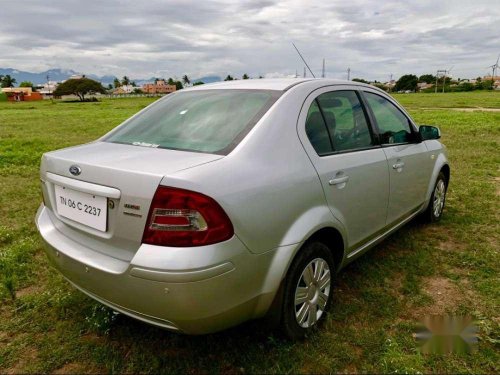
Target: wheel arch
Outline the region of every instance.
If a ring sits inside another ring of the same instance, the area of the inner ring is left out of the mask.
[[[447,186],[449,185],[450,177],[451,177],[450,174],[451,173],[449,164],[444,164],[441,168],[441,170],[440,170],[445,176],[446,180],[446,184]]]
[[[340,231],[333,227],[325,227],[318,230],[311,235],[304,243],[294,256],[294,260],[298,254],[305,244],[317,241],[322,243],[326,245],[330,250],[334,259],[335,263],[336,271],[338,271],[342,266],[345,254],[345,242],[343,237]]]
[[[447,186],[450,179],[451,170],[446,156],[444,153],[440,153],[438,156],[433,168],[432,174],[429,183],[425,198],[425,201],[422,207],[422,212],[424,212],[428,205],[437,179],[440,172],[444,173],[447,180]]]
[[[266,314],[269,322],[273,325],[278,324],[281,318],[281,310],[283,299],[285,281],[291,265],[307,244],[316,241],[323,243],[330,249],[335,262],[336,272],[342,268],[346,251],[345,243],[346,243],[340,230],[332,226],[326,226],[318,229],[309,235],[305,241],[301,242],[290,258],[283,273],[283,276],[279,284],[279,286],[269,307]]]

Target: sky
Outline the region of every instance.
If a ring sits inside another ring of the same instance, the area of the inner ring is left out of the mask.
[[[471,78],[487,74],[500,53],[500,3],[496,0],[429,0],[406,1],[380,0],[307,0],[204,1],[176,0],[77,0],[10,1],[0,0],[0,67],[39,72],[52,68],[70,69],[87,74],[127,76],[134,78],[165,77],[180,77],[185,74],[192,78],[213,75],[225,77],[228,73],[239,78],[244,72],[252,76],[281,77],[303,73],[304,65],[293,48],[292,41],[299,48],[316,76],[321,76],[322,58],[326,59],[326,77],[345,79],[347,68],[351,68],[351,77],[383,81],[408,73],[416,74],[435,73],[437,69],[450,69],[454,77]]]

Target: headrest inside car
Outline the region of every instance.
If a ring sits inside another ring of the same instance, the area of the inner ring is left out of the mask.
[[[343,106],[342,101],[336,98],[321,98],[320,101],[320,103],[322,107],[335,108],[341,107]]]

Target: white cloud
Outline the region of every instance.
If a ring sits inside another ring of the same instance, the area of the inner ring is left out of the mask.
[[[162,75],[179,76],[185,74],[195,77],[211,74],[240,76],[244,73],[254,76],[289,76],[302,71],[303,65],[290,43],[294,41],[303,53],[316,73],[320,74],[322,57],[326,58],[327,77],[344,78],[347,67],[351,68],[353,77],[385,80],[391,72],[396,76],[406,73],[423,74],[454,65],[454,75],[466,77],[484,75],[500,51],[500,9],[494,0],[442,1],[351,0],[347,2],[317,0],[301,1],[296,0],[214,1],[149,0],[144,2],[125,0],[92,1],[62,0],[47,2],[24,0],[21,5],[17,2],[3,2],[2,7],[3,16],[0,25],[0,66],[39,72],[48,68],[71,69],[87,73],[125,75],[138,78]]]

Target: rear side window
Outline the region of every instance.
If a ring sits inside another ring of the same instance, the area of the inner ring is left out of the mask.
[[[334,152],[348,151],[367,148],[373,145],[373,142],[368,122],[357,95],[354,91],[334,91],[319,95],[314,101],[309,109],[306,124],[306,133],[313,147],[320,156]]]
[[[391,102],[381,96],[367,92],[363,92],[371,109],[375,117],[379,131],[382,144],[388,144],[407,143],[411,141],[412,137],[412,132],[408,118]]]
[[[357,95],[354,91],[335,91],[322,94],[317,99],[324,115],[333,142],[334,151],[344,151],[365,148],[372,146],[373,144],[369,126]]]
[[[203,90],[173,94],[164,100],[160,101],[107,136],[104,140],[110,142],[200,152],[223,154],[229,153],[245,136],[277,99],[281,95],[281,91],[261,90]]]

